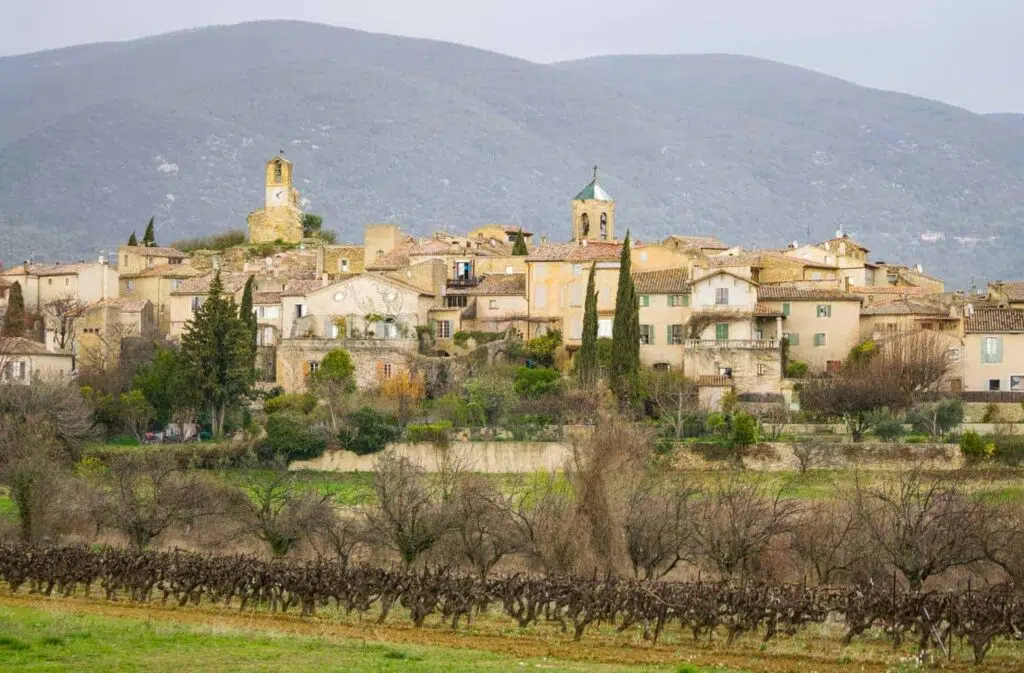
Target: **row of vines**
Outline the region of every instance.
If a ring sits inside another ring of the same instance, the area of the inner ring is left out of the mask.
[[[484,612],[504,615],[522,628],[541,622],[553,622],[580,641],[588,628],[609,624],[621,632],[635,627],[655,643],[667,629],[677,627],[697,640],[721,637],[730,645],[737,637],[753,634],[767,642],[779,634],[792,635],[809,626],[839,619],[845,627],[844,645],[871,629],[881,629],[896,644],[915,641],[920,655],[936,649],[952,657],[954,638],[967,644],[979,664],[997,640],[1022,637],[1024,594],[1008,584],[941,592],[919,592],[872,585],[839,588],[801,585],[639,581],[614,578],[539,577],[521,574],[484,579],[443,569],[419,571],[357,565],[321,560],[302,562],[260,559],[252,556],[213,556],[180,551],[140,553],[126,549],[71,546],[0,546],[0,578],[14,593],[24,590],[48,596],[95,592],[98,586],[106,599],[198,605],[202,603],[282,613],[294,608],[306,617],[329,607],[383,624],[399,605],[417,628],[433,615],[454,629]]]

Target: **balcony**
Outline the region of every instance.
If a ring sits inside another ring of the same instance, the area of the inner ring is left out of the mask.
[[[475,287],[480,284],[481,279],[472,275],[471,277],[455,278],[447,280],[447,287],[455,289],[458,288],[470,288]]]
[[[775,350],[780,348],[780,342],[776,339],[752,339],[705,340],[691,339],[683,342],[684,349],[689,350]]]

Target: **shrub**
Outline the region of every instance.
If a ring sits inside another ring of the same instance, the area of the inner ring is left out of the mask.
[[[731,442],[734,447],[744,447],[749,446],[757,442],[759,437],[758,428],[758,419],[750,414],[740,412],[733,417],[732,428],[730,438]]]
[[[800,379],[806,377],[809,371],[809,365],[803,361],[792,361],[787,363],[785,373],[786,378]]]
[[[978,433],[972,430],[968,430],[962,434],[959,443],[961,452],[966,459],[971,462],[979,461],[988,457],[985,450],[986,443]]]
[[[314,395],[307,393],[287,393],[266,400],[264,407],[264,411],[270,415],[282,412],[293,412],[304,415],[311,413],[315,408],[317,404],[317,399]]]
[[[290,461],[314,458],[321,455],[326,447],[326,441],[322,434],[312,429],[310,421],[308,417],[295,411],[289,410],[271,414],[268,418],[266,426],[267,434],[261,445],[261,457],[266,459],[281,455]]]
[[[385,448],[388,443],[397,440],[401,435],[402,429],[395,415],[377,411],[369,407],[364,407],[347,415],[345,421],[345,425],[339,433],[339,439],[345,448],[359,455],[365,455],[378,452]]]
[[[940,437],[948,433],[964,421],[965,409],[963,402],[958,399],[947,399],[936,402],[916,405],[907,415],[907,422],[911,424],[915,432],[928,434],[934,437]]]
[[[410,424],[406,430],[407,437],[410,442],[428,442],[436,444],[442,444],[448,441],[453,424],[449,421],[439,421],[434,423]]]
[[[514,387],[515,391],[521,396],[534,399],[543,395],[554,394],[561,390],[562,378],[560,373],[554,369],[521,367],[515,372]]]
[[[986,405],[982,420],[983,423],[997,423],[1002,422],[1003,418],[1002,412],[998,404],[991,402]]]
[[[898,440],[906,434],[906,430],[902,422],[893,416],[887,408],[884,408],[871,412],[870,411],[868,424],[874,429],[872,431],[875,436],[883,441],[890,442],[894,442]]]
[[[727,416],[720,412],[712,412],[707,416],[706,425],[708,430],[712,433],[718,435],[727,434],[729,422]]]
[[[504,413],[516,403],[518,397],[512,381],[496,372],[490,372],[465,382],[464,387],[470,412],[470,424],[480,424],[495,425]]]
[[[536,337],[526,342],[524,349],[524,354],[528,360],[532,360],[537,364],[544,367],[551,367],[554,363],[554,355],[556,350],[562,343],[562,333],[558,330],[552,330],[541,336]]]
[[[486,344],[500,339],[505,336],[504,332],[468,331],[461,330],[454,333],[452,339],[454,344],[461,347],[465,347],[469,340],[474,340],[478,346]]]
[[[245,232],[237,229],[233,229],[223,233],[211,236],[193,238],[173,242],[170,246],[184,252],[193,252],[199,250],[222,250],[246,243],[247,236]]]

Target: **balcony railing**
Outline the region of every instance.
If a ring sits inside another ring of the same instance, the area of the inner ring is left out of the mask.
[[[449,279],[447,282],[447,287],[452,288],[469,288],[479,285],[481,278],[475,277]]]
[[[772,350],[777,349],[781,346],[778,339],[754,339],[703,340],[691,339],[684,342],[684,348],[688,350],[728,350],[732,349],[755,350]]]

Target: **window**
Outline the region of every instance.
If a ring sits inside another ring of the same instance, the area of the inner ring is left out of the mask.
[[[447,295],[445,298],[445,305],[449,308],[462,308],[468,306],[468,297],[465,295]]]
[[[886,323],[885,326],[885,330],[888,332],[897,332],[898,330],[898,324],[896,323]]]
[[[816,314],[818,318],[830,318],[832,313],[831,310],[831,305],[827,304],[822,305],[817,305]]]
[[[727,341],[729,338],[729,323],[718,323],[715,327],[715,337],[717,341]]]
[[[814,336],[814,347],[822,347],[827,345],[827,337],[825,333],[816,333]]]
[[[171,286],[172,290],[177,290],[181,285],[183,281],[182,279],[171,279]]]
[[[601,213],[600,218],[600,233],[602,239],[607,239],[608,235],[608,222],[606,213]]]
[[[338,263],[339,265],[339,272],[344,273],[348,273],[349,269],[349,260],[345,258],[340,258]]]
[[[202,298],[198,296],[193,296],[191,299],[191,308],[193,312],[198,310],[202,304]]]
[[[766,363],[757,363],[757,376],[763,376],[767,375],[768,368]]]
[[[639,325],[640,344],[645,345],[651,345],[653,342],[653,327],[650,325],[643,325]]]
[[[668,325],[668,341],[670,345],[680,345],[684,343],[684,325],[680,324]]]
[[[448,320],[440,320],[436,322],[436,337],[446,339],[451,338],[452,328],[452,321]]]
[[[488,305],[489,309],[494,310],[498,309],[498,300],[494,299],[490,299]]]
[[[133,291],[135,286],[134,280],[129,279],[125,281],[125,287],[126,291]],[[172,289],[177,289],[176,281],[172,281]]]
[[[274,331],[272,326],[266,326],[260,331],[261,341],[258,345],[265,346],[272,346],[274,343]]]
[[[154,261],[152,257],[148,257],[147,260],[147,268],[152,268],[154,265]]]
[[[578,307],[583,305],[584,287],[578,282],[570,286],[569,291],[569,305],[572,307]]]
[[[1024,376],[1018,375],[1011,375],[1010,378],[1010,391],[1019,391],[1023,389],[1022,384],[1024,384]]]
[[[664,362],[660,362],[653,365],[653,369],[656,371],[671,371],[671,364]]]
[[[669,307],[681,307],[689,305],[689,295],[679,294],[669,295]]]
[[[534,303],[537,308],[542,309],[546,308],[547,300],[547,288],[543,286],[535,287],[534,296]]]
[[[320,366],[320,362],[316,361],[308,361],[308,370],[311,375],[317,372]]]
[[[835,374],[839,373],[842,369],[843,364],[841,360],[827,360],[826,363],[826,371],[831,374]]]
[[[791,315],[791,303],[785,301],[782,305],[782,314],[787,317]]]
[[[731,367],[719,367],[719,375],[732,379],[733,371]]]
[[[70,285],[70,279],[65,277],[64,282],[65,287],[66,287]]]
[[[302,317],[305,312],[305,305],[301,304],[295,304],[295,317]]]
[[[1000,379],[990,379],[988,383],[988,391],[1000,391]]]
[[[127,267],[128,263],[128,257],[126,254],[124,257],[123,265]]]
[[[575,276],[581,275],[583,271],[583,264],[573,264],[572,269],[572,274]]]
[[[716,288],[715,303],[717,305],[729,305],[729,288]]]
[[[787,340],[790,346],[795,346],[799,345],[799,333],[783,333],[783,338]]]
[[[3,371],[3,378],[6,380],[25,380],[27,377],[27,363],[24,361],[13,361],[7,363]]]
[[[392,363],[384,362],[382,369],[383,376],[386,380],[392,378],[393,374],[393,367]]]
[[[514,273],[514,269],[512,265],[506,265],[505,269],[505,273],[506,275],[510,275]]]
[[[48,285],[52,286],[53,284],[53,280],[54,279],[50,278],[48,280]]]
[[[266,311],[265,307],[261,306],[256,308],[256,312],[258,320],[259,319],[264,319],[266,316]]]
[[[982,362],[991,364],[1002,362],[1002,337],[984,337],[982,344],[983,351],[982,354]]]
[[[598,338],[611,338],[612,336],[613,319],[598,319]]]
[[[639,295],[639,306],[643,308],[644,307],[649,307],[650,303],[650,299],[649,295]]]
[[[581,233],[582,237],[587,237],[589,234],[589,227],[590,227],[588,214],[584,213],[581,217]]]
[[[455,277],[459,280],[470,280],[473,276],[473,266],[471,261],[457,261],[455,265]]]

